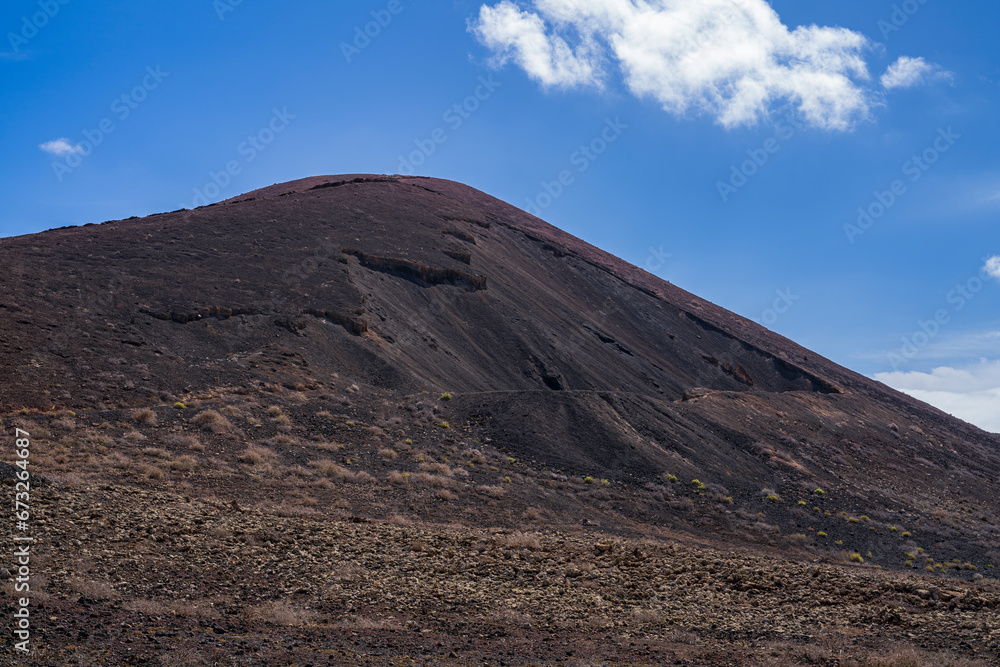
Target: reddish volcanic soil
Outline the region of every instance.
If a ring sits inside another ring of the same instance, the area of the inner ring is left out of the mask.
[[[4,433],[31,433],[32,655],[17,664],[217,665],[947,665],[998,664],[1000,533],[997,509],[1000,439],[842,367],[474,189],[441,179],[351,175],[318,177],[277,185],[198,209],[0,239],[0,417]],[[14,563],[8,556],[3,569],[13,614]],[[0,472],[11,496],[16,472],[10,455]],[[0,642],[4,661],[15,651],[9,631]]]

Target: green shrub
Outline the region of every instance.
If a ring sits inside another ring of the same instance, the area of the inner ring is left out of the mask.
[[[441,428],[446,429],[450,429],[451,428],[449,422],[445,421],[442,421],[436,424],[436,425]]]
[[[671,483],[678,483],[679,480],[678,477],[672,474],[667,474],[666,479]]]
[[[587,484],[590,484],[594,483],[595,479],[591,476],[586,476],[583,481]]]
[[[818,531],[817,534],[818,537],[824,538],[828,537],[828,534],[826,532],[822,531]]]
[[[824,495],[825,493],[821,488],[817,488],[814,492],[814,494],[819,495]]]
[[[797,503],[798,506],[807,506],[807,502],[803,500],[799,500]]]
[[[848,523],[856,524],[859,523],[859,519],[854,517],[849,517],[846,519]]]
[[[698,479],[694,479],[691,483],[696,489],[700,490],[704,490],[706,489],[706,485]]]
[[[444,392],[446,393],[441,394],[441,400],[449,400],[452,398],[452,394],[448,392]]]
[[[857,552],[851,552],[848,557],[851,562],[859,563],[864,563],[865,561],[861,554]]]
[[[183,402],[178,401],[173,404],[174,409],[186,409],[187,405]]]

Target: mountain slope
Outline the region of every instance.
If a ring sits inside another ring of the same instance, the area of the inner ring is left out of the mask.
[[[880,529],[858,537],[858,545],[889,566],[907,563],[891,529],[919,528],[946,553],[986,562],[997,550],[994,508],[1000,459],[999,439],[851,371],[626,263],[494,198],[460,184],[436,179],[354,175],[312,178],[265,188],[214,206],[2,240],[1,364],[14,371],[0,385],[2,407],[88,411],[160,405],[217,390],[262,391],[275,387],[336,394],[355,381],[369,393],[399,403],[420,392],[452,392],[448,415],[535,470],[601,478],[665,498],[736,499],[696,510],[692,520],[665,505],[660,512],[678,526],[739,523],[739,540],[769,541],[759,522],[780,533],[839,532],[848,515],[867,515]],[[831,507],[803,500],[819,487]],[[713,487],[690,489],[694,478]],[[637,501],[639,515],[652,510]]]

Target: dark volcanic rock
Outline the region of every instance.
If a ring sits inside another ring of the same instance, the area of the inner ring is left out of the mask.
[[[999,467],[998,438],[842,367],[595,248],[507,204],[460,184],[435,179],[355,175],[311,178],[266,188],[214,206],[0,240],[0,364],[8,371],[0,381],[0,408],[96,410],[161,404],[192,391],[284,385],[322,387],[337,375],[386,395],[454,391],[449,407],[460,421],[478,426],[513,457],[568,473],[650,483],[667,471],[686,483],[696,477],[756,503],[764,486],[780,485],[785,495],[837,490],[840,508],[881,514],[886,524],[946,509],[956,517],[991,512]],[[803,511],[789,504],[767,508],[772,521],[796,527]]]

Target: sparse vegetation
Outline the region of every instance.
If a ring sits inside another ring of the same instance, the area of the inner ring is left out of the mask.
[[[251,444],[237,458],[240,462],[252,465],[260,465],[276,459],[277,455],[272,449],[255,444]]]
[[[157,420],[155,412],[151,409],[146,408],[135,411],[131,416],[134,422],[140,425],[148,427],[155,427],[157,424]]]
[[[214,410],[205,410],[195,415],[191,420],[192,423],[207,431],[215,433],[227,433],[233,430],[233,425],[228,419],[218,412]]]

